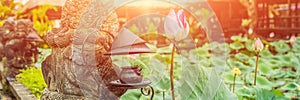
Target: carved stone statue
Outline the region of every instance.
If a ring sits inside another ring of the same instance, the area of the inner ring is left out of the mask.
[[[4,76],[2,77],[7,77],[7,76],[11,77],[15,77],[16,74],[18,74],[20,69],[24,69],[27,65],[29,66],[37,61],[38,49],[37,51],[36,41],[31,41],[28,36],[35,36],[33,37],[29,37],[35,39],[39,41],[41,41],[41,39],[39,38],[35,29],[33,29],[32,22],[28,20],[21,20],[15,21],[11,19],[10,19],[6,21],[5,21],[4,25],[0,28],[0,39],[1,41],[0,50],[2,54],[6,59],[4,62]]]
[[[111,58],[108,56],[104,55],[109,49],[114,38],[119,28],[118,18],[116,13],[111,13],[107,15],[104,15],[103,10],[99,4],[99,0],[66,0],[65,6],[63,6],[61,22],[61,27],[48,32],[46,36],[46,42],[53,47],[52,54],[46,58],[42,65],[43,76],[48,87],[44,91],[41,97],[41,100],[63,100],[67,99],[104,100],[117,100],[122,94],[126,92],[126,88],[119,88],[110,86],[108,82],[118,79],[118,69],[113,66]],[[101,21],[102,16],[108,16],[103,20]]]

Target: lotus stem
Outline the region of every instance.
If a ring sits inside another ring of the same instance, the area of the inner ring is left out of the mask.
[[[174,81],[173,76],[174,62],[174,57],[176,46],[175,48],[175,44],[174,42],[172,49],[171,62],[170,75],[170,79],[171,83],[170,81],[171,85],[172,96],[172,100],[175,100],[174,87]]]
[[[255,69],[254,82],[254,86],[256,86],[256,81],[258,69],[258,63],[259,57],[259,53],[257,53],[256,56],[257,56],[256,59],[256,65]]]
[[[297,97],[300,97],[298,88],[296,92],[297,92]]]
[[[291,54],[293,51],[293,43],[290,42],[289,45]]]
[[[163,100],[165,100],[165,91],[163,91]]]
[[[234,74],[233,87],[233,94],[235,90],[235,84],[236,76],[238,75]]]

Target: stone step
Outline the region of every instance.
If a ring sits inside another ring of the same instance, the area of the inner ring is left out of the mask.
[[[12,92],[16,98],[18,100],[39,100],[32,94],[31,94],[29,89],[22,84],[17,82],[16,81],[16,80],[11,78],[7,78],[8,84],[9,82],[9,87]]]

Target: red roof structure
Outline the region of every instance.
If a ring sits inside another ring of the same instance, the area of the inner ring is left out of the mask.
[[[46,13],[49,19],[51,20],[60,19],[62,10],[61,9],[61,8],[65,3],[66,0],[30,0],[25,4],[24,11],[22,12],[27,13],[28,13],[32,10],[38,7],[38,6],[45,5],[52,5],[56,7],[57,7],[57,11],[53,10],[54,9],[49,9]]]

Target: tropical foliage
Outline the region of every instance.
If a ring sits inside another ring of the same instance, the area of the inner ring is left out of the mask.
[[[32,93],[38,98],[40,98],[40,96],[45,87],[47,86],[43,78],[42,72],[41,69],[40,69],[33,67],[29,67],[29,68],[24,70],[20,70],[20,74],[16,75],[17,81],[21,83],[27,87],[28,87],[31,92]]]
[[[31,19],[32,17],[33,24],[34,22],[34,27],[38,32],[41,37],[44,37],[48,31],[52,29],[53,25],[53,24],[46,14],[47,10],[52,9],[56,11],[57,11],[57,8],[55,6],[49,5],[44,5],[37,7],[38,8],[32,10],[30,14],[28,15]]]
[[[53,24],[51,20],[50,21],[47,15],[46,12],[51,9],[55,11],[59,10],[54,6],[50,5],[41,5],[31,10],[31,11],[27,13],[23,12],[27,10],[24,10],[24,5],[18,2],[16,2],[13,0],[1,0],[0,9],[0,26],[2,26],[5,21],[10,17],[11,17],[16,20],[21,19],[31,19],[29,20],[33,21],[33,25],[34,29],[36,29],[40,37],[44,38],[46,34],[49,30],[52,30]],[[49,48],[49,46],[45,43],[39,43],[39,46],[43,48]]]
[[[24,6],[20,3],[13,2],[15,1],[13,0],[1,0],[0,3],[0,26],[2,26],[5,21],[6,18],[7,20],[7,18],[15,16],[18,19],[24,17],[22,14],[22,9],[18,9],[16,8],[21,8]]]
[[[20,70],[20,74],[19,74],[16,76],[17,80],[17,82],[19,82],[26,86],[31,92],[32,93],[38,98],[39,98],[42,92],[47,86],[45,82],[42,74],[41,65],[42,61],[50,54],[51,54],[51,49],[39,49],[40,53],[41,52],[38,58],[38,60],[34,66],[35,67],[29,67],[28,69]]]

